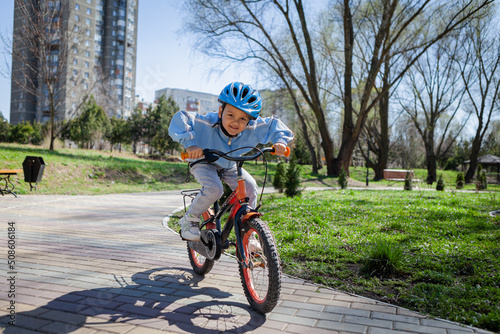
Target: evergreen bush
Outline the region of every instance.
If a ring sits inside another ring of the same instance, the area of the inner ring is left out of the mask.
[[[476,185],[476,190],[478,191],[487,189],[487,180],[486,173],[483,171],[479,176],[479,173],[477,178]]]
[[[347,173],[342,166],[341,168],[337,182],[341,188],[342,189],[346,189],[347,187],[348,182],[347,177]]]
[[[436,187],[436,190],[441,191],[443,191],[445,188],[445,186],[442,174],[441,174],[438,179]]]
[[[285,180],[286,168],[285,163],[281,162],[277,165],[276,171],[274,175],[273,182],[273,187],[280,193],[282,193],[284,188]]]
[[[459,172],[457,173],[456,182],[456,189],[463,189],[464,185],[464,181],[465,181],[463,172]]]
[[[293,197],[300,194],[302,190],[300,187],[300,175],[301,171],[300,167],[296,164],[295,157],[290,162],[286,171],[284,186],[285,195],[288,197]]]
[[[412,190],[413,186],[412,176],[410,171],[407,171],[406,176],[404,182],[404,190]]]

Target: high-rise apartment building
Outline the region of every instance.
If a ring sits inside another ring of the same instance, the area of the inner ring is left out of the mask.
[[[163,88],[165,89],[155,90],[155,101],[157,101],[161,96],[170,97],[175,101],[181,110],[201,113],[204,114],[208,112],[217,111],[219,107],[220,103],[218,101],[218,95],[216,95],[200,92],[196,92],[188,90],[173,88]]]
[[[48,96],[55,91],[55,120],[69,119],[74,116],[84,98],[92,94],[109,116],[128,118],[133,111],[135,103],[136,56],[137,38],[138,0],[66,0],[58,1],[36,0],[15,0],[14,17],[12,72],[11,109],[10,122],[16,124],[25,120],[44,122],[50,119],[51,100]],[[52,23],[39,30],[51,35],[47,38],[29,43],[30,31],[29,27],[35,25],[34,19],[37,15]],[[47,73],[59,73],[59,78],[53,83],[58,89],[52,89],[51,82],[47,78]],[[43,53],[37,50],[44,49],[43,45],[49,45]],[[27,82],[36,88],[26,87]],[[32,47],[34,43],[38,43],[37,49]]]

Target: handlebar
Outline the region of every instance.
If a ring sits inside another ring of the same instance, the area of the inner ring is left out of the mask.
[[[209,163],[214,162],[220,158],[223,158],[232,161],[245,161],[254,160],[265,152],[269,152],[273,155],[275,155],[275,151],[274,146],[270,147],[267,147],[259,150],[256,154],[251,156],[237,157],[232,157],[223,152],[218,150],[208,149],[203,150],[204,157],[200,160],[195,161],[194,163],[198,163],[205,162]],[[283,156],[288,157],[290,154],[290,148],[286,146],[286,150]],[[188,153],[182,152],[180,157],[184,160],[188,158]]]

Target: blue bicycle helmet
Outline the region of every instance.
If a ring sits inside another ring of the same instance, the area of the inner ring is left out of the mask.
[[[246,85],[240,82],[234,82],[227,85],[221,92],[219,96],[218,101],[222,103],[227,103],[243,111],[249,115],[252,120],[254,120],[259,116],[262,106],[262,99],[259,92],[253,89],[250,85]]]

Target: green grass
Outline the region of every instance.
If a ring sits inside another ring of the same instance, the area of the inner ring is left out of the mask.
[[[392,303],[435,316],[495,331],[500,331],[500,219],[488,216],[488,212],[500,208],[500,201],[496,194],[386,191],[338,191],[308,192],[301,196],[291,199],[278,194],[269,195],[262,210],[276,238],[285,272],[345,291],[363,295]]]
[[[195,188],[199,186],[191,175],[190,182],[186,182],[187,171],[187,163],[157,161],[139,158],[132,154],[104,151],[69,149],[59,149],[51,151],[34,146],[1,143],[0,148],[0,169],[22,169],[22,164],[26,156],[41,156],[46,164],[41,183],[37,186],[36,194],[71,194],[96,195],[114,193],[145,192]],[[256,179],[261,186],[266,172],[262,163],[247,163],[245,167]],[[23,173],[10,178],[15,186],[15,192],[22,195],[30,193],[29,185],[24,182]],[[274,173],[276,164],[272,163],[269,167],[269,172]]]
[[[488,215],[488,211],[500,209],[500,195],[495,191],[482,193],[425,191],[426,186],[421,185],[417,191],[358,190],[309,192],[290,199],[281,194],[266,195],[261,209],[275,236],[285,272],[335,288],[399,305],[430,315],[500,332],[500,217],[494,218]],[[103,194],[110,193],[156,191],[198,187],[196,182],[185,183],[187,169],[185,163],[164,162],[142,159],[126,154],[71,149],[45,150],[38,147],[0,144],[0,168],[22,168],[23,159],[29,155],[42,156],[46,164],[43,180],[36,190],[36,194]],[[310,174],[310,166],[302,166],[303,185],[337,187],[336,178]],[[265,172],[262,163],[246,163],[245,167],[261,185]],[[30,194],[29,187],[21,175],[13,177],[18,194]],[[351,177],[364,185],[366,169],[351,168]],[[402,182],[370,181],[371,186],[387,186],[402,189]],[[457,173],[445,172],[444,176],[449,190]],[[416,169],[416,178],[425,179],[426,174]],[[276,165],[271,163],[268,169],[272,175]],[[498,190],[498,186],[489,185],[488,190]],[[468,189],[476,189],[471,184]]]

